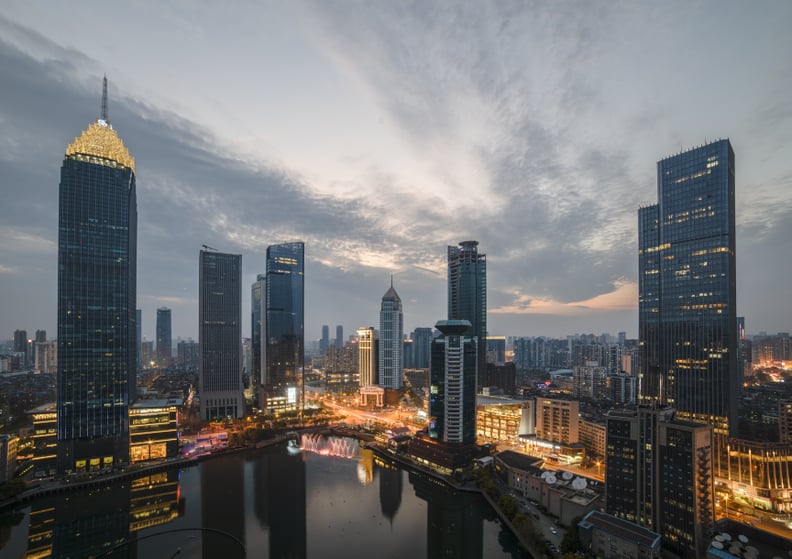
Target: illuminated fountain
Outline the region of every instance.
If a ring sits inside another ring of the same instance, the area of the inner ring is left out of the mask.
[[[301,444],[300,448],[305,451],[309,451],[321,455],[347,458],[351,459],[357,457],[359,445],[356,440],[348,437],[325,436],[318,434],[303,434],[301,438]]]

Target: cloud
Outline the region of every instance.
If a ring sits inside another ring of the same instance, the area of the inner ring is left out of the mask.
[[[622,279],[614,282],[612,291],[600,294],[586,300],[567,302],[560,301],[545,297],[538,297],[523,293],[517,292],[513,294],[514,301],[513,305],[489,308],[488,312],[492,314],[542,314],[568,316],[580,316],[588,313],[609,312],[616,312],[637,310],[638,291],[636,282]]]

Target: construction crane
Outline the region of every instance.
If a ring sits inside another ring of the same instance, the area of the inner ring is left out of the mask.
[[[207,250],[218,251],[218,249],[212,247],[205,244],[201,244],[202,248],[206,251]]]

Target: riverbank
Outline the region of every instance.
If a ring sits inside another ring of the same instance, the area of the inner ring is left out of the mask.
[[[394,453],[374,442],[369,442],[361,446],[371,450],[381,458],[397,463],[406,470],[429,476],[442,482],[457,490],[481,494],[505,525],[515,536],[529,558],[536,558],[546,557],[544,553],[536,549],[512,523],[494,500],[473,481],[461,483],[453,478],[446,476],[415,462],[407,456]]]
[[[39,482],[16,495],[0,502],[0,511],[26,504],[44,497],[104,487],[119,482],[174,469],[183,469],[192,467],[206,460],[223,457],[228,455],[247,452],[287,442],[291,436],[287,434],[281,434],[273,438],[261,441],[253,445],[235,447],[185,458],[181,457],[171,459],[161,462],[139,466],[133,465],[118,471],[105,474],[87,474],[88,477],[71,478]]]

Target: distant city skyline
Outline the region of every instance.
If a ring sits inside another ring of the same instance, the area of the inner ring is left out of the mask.
[[[90,2],[78,14],[70,5],[11,1],[0,16],[0,115],[4,131],[0,183],[5,185],[0,221],[0,339],[11,339],[16,329],[56,331],[57,209],[52,196],[66,145],[99,113],[98,85],[106,72],[110,89],[109,120],[118,127],[137,162],[139,218],[137,307],[142,310],[144,338],[155,340],[156,308],[171,307],[173,338],[198,338],[197,252],[203,243],[243,257],[242,285],[250,286],[265,267],[265,247],[294,239],[305,240],[305,337],[319,339],[322,325],[343,324],[348,332],[377,322],[382,286],[393,274],[403,303],[405,332],[433,325],[446,309],[445,246],[476,238],[488,259],[487,328],[490,335],[547,336],[625,331],[633,340],[638,334],[636,209],[656,201],[655,161],[717,138],[728,138],[740,156],[736,171],[737,314],[746,317],[747,333],[789,331],[792,306],[787,281],[792,265],[785,257],[792,234],[792,118],[787,99],[792,83],[790,22],[792,3],[768,1],[761,10],[737,1],[622,5],[550,4],[508,11],[499,4],[435,2],[407,6],[300,2],[242,7],[231,12],[218,5],[179,6],[144,3],[108,6]],[[242,316],[250,314],[250,291],[243,289]],[[241,335],[250,337],[251,321],[244,319]],[[135,49],[122,43],[134,29]]]

